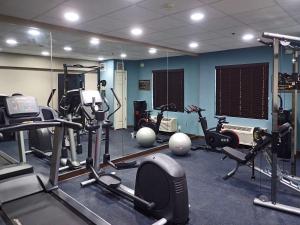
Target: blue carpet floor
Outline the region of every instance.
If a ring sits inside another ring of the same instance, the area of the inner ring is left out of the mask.
[[[110,135],[110,149],[111,159],[118,158],[130,154],[142,151],[148,150],[150,148],[145,148],[141,147],[137,144],[136,139],[132,138],[131,133],[134,130],[130,128],[130,129],[115,130],[111,130]],[[36,172],[40,173],[46,176],[49,174],[49,161],[45,159],[41,159],[36,157],[32,154],[27,154],[27,159],[28,163],[34,166]],[[11,156],[19,161],[18,148],[17,142],[13,141],[9,141],[7,142],[0,142],[0,150]],[[78,155],[77,156],[79,161],[84,161],[87,156],[87,151],[88,143],[87,145],[88,135],[82,135],[81,137],[83,153]],[[104,142],[102,142],[101,155],[100,153],[101,157],[104,153]],[[25,149],[28,150],[28,141],[29,140],[25,139]],[[162,144],[154,142],[154,146],[161,146]]]
[[[298,217],[252,205],[254,197],[262,193],[268,195],[270,192],[270,179],[258,173],[256,175],[256,180],[251,180],[251,169],[247,167],[241,167],[237,174],[232,178],[226,181],[221,178],[234,167],[235,163],[228,159],[221,161],[222,155],[215,153],[203,151],[190,152],[186,157],[177,157],[173,156],[184,168],[186,172],[189,192],[190,212],[190,225],[285,225],[300,224]],[[114,225],[141,225],[153,223],[155,220],[149,218],[134,210],[131,204],[124,200],[96,186],[91,186],[84,188],[80,188],[80,182],[88,178],[85,176],[80,176],[63,182],[59,186],[69,194],[109,222]],[[278,198],[280,202],[289,204],[300,207],[300,194],[292,191],[279,184]],[[134,184],[136,169],[130,170],[118,171],[118,175],[123,179],[123,183],[133,189]],[[111,137],[111,152],[115,151],[114,156],[120,155],[120,136]],[[129,136],[123,143],[131,144],[131,151],[141,151]],[[17,151],[16,147],[10,143],[5,144],[1,142],[0,149],[8,148],[9,152]],[[37,166],[37,172],[45,173],[49,170],[45,163],[40,162],[42,166]],[[36,161],[36,157],[29,157],[27,161]],[[163,152],[172,155],[168,149]],[[258,155],[257,165],[259,165],[260,159]],[[300,173],[300,166],[296,172]]]
[[[250,179],[251,171],[249,167],[242,167],[235,177],[225,181],[221,178],[235,165],[233,161],[229,160],[222,161],[220,154],[202,151],[190,152],[189,156],[181,157],[174,157],[185,169],[187,177],[189,193],[190,211],[190,225],[252,225],[256,224],[267,225],[299,224],[299,217],[259,207],[253,205],[253,201],[254,197],[262,193],[268,195],[270,191],[270,179],[258,173],[257,172],[255,181]],[[109,222],[115,225],[138,225],[149,224],[154,221],[131,209],[132,205],[124,200],[119,198],[96,186],[81,188],[79,183],[87,178],[82,176],[61,183],[61,188],[74,197],[83,203]],[[278,197],[279,201],[300,207],[300,195],[280,185]],[[136,170],[131,169],[117,172],[123,179],[123,183],[133,189]],[[168,149],[165,153],[171,155]]]

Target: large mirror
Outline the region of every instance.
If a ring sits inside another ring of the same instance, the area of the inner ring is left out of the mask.
[[[0,31],[0,81],[1,107],[4,107],[4,100],[5,96],[19,95],[30,96],[34,96],[40,106],[47,106],[49,94],[54,87],[51,51],[51,35],[49,31],[35,27],[29,27],[0,22]],[[32,152],[33,143],[28,141],[30,134],[26,131],[14,133],[5,133],[3,138],[0,143],[1,153],[5,154],[14,159],[24,162],[29,162],[35,167],[37,172],[47,175],[49,172],[47,159],[37,152]],[[46,129],[48,139],[51,143],[51,131]],[[1,118],[1,123],[9,124],[9,119]],[[51,151],[51,146],[45,146],[44,150],[49,147],[48,151]],[[53,111],[54,115],[57,112]],[[41,157],[36,157],[38,155]]]
[[[89,134],[88,125],[92,121],[80,107],[83,102],[84,93],[96,94],[90,101],[96,100],[85,107],[92,111],[95,103],[104,113],[101,121],[102,131],[100,139],[96,131],[92,132],[93,139],[92,146],[101,139],[101,144],[99,148],[98,162],[118,162],[121,158],[129,160],[149,151],[153,152],[168,147],[168,142],[171,135],[179,131],[191,134],[197,134],[197,128],[196,119],[187,116],[184,112],[184,106],[198,101],[198,97],[189,93],[189,86],[196,85],[195,80],[188,75],[196,76],[194,69],[189,67],[189,62],[196,59],[187,56],[184,61],[176,59],[182,53],[144,44],[121,40],[109,40],[100,36],[86,32],[74,33],[74,30],[49,28],[46,30],[34,27],[25,27],[17,25],[1,23],[1,37],[2,41],[1,50],[1,93],[8,95],[15,93],[34,96],[41,107],[50,107],[59,117],[83,124],[83,129],[79,131],[66,131],[64,139],[60,173],[65,174],[71,171],[83,168],[88,154],[88,140]],[[51,153],[52,129],[34,132],[24,133],[23,151],[27,151],[26,157],[43,172],[48,170]],[[10,154],[16,155],[20,146],[16,141],[14,149]],[[101,104],[97,102],[97,94],[102,99]],[[0,145],[7,145],[7,142],[1,142]]]

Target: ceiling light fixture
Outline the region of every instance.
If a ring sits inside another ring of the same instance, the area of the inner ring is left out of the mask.
[[[64,18],[68,21],[73,22],[75,22],[79,20],[79,15],[75,12],[67,12],[64,14]]]
[[[34,36],[39,36],[40,35],[40,31],[36,28],[30,28],[27,32],[29,35]]]
[[[147,51],[151,54],[156,54],[157,53],[157,49],[155,48],[151,48]]]
[[[121,58],[126,58],[127,56],[127,54],[123,53],[121,54],[120,55]]]
[[[135,36],[139,36],[143,34],[143,30],[141,28],[137,27],[131,29],[131,34]]]
[[[94,45],[98,45],[100,42],[99,38],[93,37],[90,39],[90,44]]]
[[[17,40],[13,39],[7,39],[6,42],[8,45],[13,46],[17,45],[18,44]]]
[[[190,48],[196,48],[200,45],[196,42],[191,42],[189,45]]]
[[[43,51],[42,50],[41,55],[45,56],[49,56],[51,54],[47,51]]]
[[[196,12],[198,13],[194,13],[190,15],[190,19],[193,21],[199,21],[203,19],[204,18],[204,14],[202,13]]]
[[[248,34],[244,34],[242,37],[243,40],[245,41],[249,41],[253,39],[254,37],[254,35],[249,33]]]
[[[72,48],[69,46],[65,46],[63,49],[66,51],[72,51]]]
[[[98,59],[99,61],[103,61],[105,59],[103,57],[99,56]]]

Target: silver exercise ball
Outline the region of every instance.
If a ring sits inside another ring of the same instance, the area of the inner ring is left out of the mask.
[[[189,136],[183,133],[181,133],[180,132],[172,135],[169,140],[169,147],[174,155],[177,155],[182,156],[187,154],[191,148],[191,140]]]
[[[151,128],[147,127],[143,127],[138,130],[136,134],[136,138],[139,145],[143,147],[149,147],[153,146],[154,143],[156,139],[156,135],[154,131]]]

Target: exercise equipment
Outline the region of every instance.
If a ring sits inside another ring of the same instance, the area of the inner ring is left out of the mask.
[[[58,171],[62,146],[64,129],[70,128],[75,129],[82,129],[81,125],[71,122],[59,119],[46,121],[40,121],[37,116],[40,114],[39,109],[34,98],[25,96],[6,97],[6,102],[5,113],[7,118],[12,118],[9,124],[1,125],[0,129],[0,133],[21,131],[51,127],[55,127],[54,136],[54,142],[53,155],[51,159],[51,165],[49,181],[40,175],[36,174],[32,170],[22,169],[26,164],[15,164],[9,168],[10,175],[6,174],[7,168],[0,168],[1,174],[8,176],[0,180],[0,197],[1,201],[0,210],[0,216],[6,224],[15,224],[30,225],[34,224],[53,225],[53,224],[60,225],[70,224],[75,225],[89,225],[93,224],[98,225],[110,225],[106,221],[82,205],[70,196],[58,188]],[[18,171],[18,173],[13,173],[10,171]]]
[[[195,150],[202,149],[220,153],[222,152],[222,148],[226,146],[237,147],[239,144],[239,140],[238,135],[234,132],[230,130],[222,130],[223,124],[228,123],[226,120],[226,117],[222,116],[215,116],[215,118],[219,120],[218,121],[217,126],[213,128],[208,128],[207,126],[207,122],[206,117],[202,117],[202,112],[206,110],[194,105],[189,105],[191,106],[185,107],[185,110],[188,114],[193,113],[197,113],[199,118],[199,121],[198,121],[201,125],[201,127],[205,137],[206,145],[194,146],[191,147],[191,150]]]
[[[82,153],[82,148],[79,135],[79,131],[75,131],[69,127],[64,134],[63,148],[61,162],[61,166],[59,171],[63,171],[69,169],[74,170],[79,168],[86,162],[79,162],[76,155]],[[49,163],[52,155],[53,143],[53,133],[51,128],[40,128],[42,129],[30,130],[28,134],[29,151],[26,151],[26,153],[32,153],[39,158],[46,159]],[[64,96],[64,106],[62,106],[60,102],[60,106],[66,113],[66,117],[60,116],[61,117],[66,119],[69,121],[74,121],[75,116],[76,104],[80,104],[76,99],[79,95],[79,91],[74,90],[67,92]],[[59,113],[50,107],[50,103],[55,93],[55,88],[51,92],[47,102],[47,106],[40,106],[40,110],[39,119],[42,121],[46,121],[51,120],[59,118]],[[80,119],[75,122],[81,121]]]
[[[163,143],[168,141],[169,139],[169,137],[165,138],[166,137],[160,137],[159,134],[159,130],[161,122],[164,117],[163,115],[165,111],[177,111],[176,105],[174,103],[171,103],[160,106],[158,109],[159,111],[156,118],[156,121],[151,118],[151,111],[145,111],[145,114],[141,120],[140,118],[139,124],[139,128],[146,127],[148,127],[152,129],[155,133],[157,135],[156,140],[159,143]]]
[[[139,129],[136,134],[136,139],[139,145],[143,147],[149,147],[153,146],[156,139],[156,135],[152,128],[147,127],[143,127]]]
[[[278,95],[279,100],[280,100],[278,116],[278,124],[279,126],[284,124],[285,123],[291,123],[291,111],[293,110],[287,110],[283,108],[283,100],[281,96],[282,95]]]
[[[191,140],[189,136],[183,133],[176,133],[172,135],[169,140],[169,148],[171,149],[172,153],[176,155],[183,156],[187,154],[191,148]]]
[[[84,187],[91,184],[96,184],[128,200],[133,202],[135,208],[145,214],[150,215],[160,220],[155,224],[164,224],[168,222],[170,224],[183,224],[187,223],[189,214],[187,185],[185,173],[182,167],[176,161],[164,154],[156,154],[145,158],[138,167],[136,176],[135,191],[123,185],[121,178],[112,173],[107,173],[103,170],[99,170],[98,157],[100,152],[102,129],[103,123],[105,120],[105,113],[101,106],[103,102],[98,100],[100,95],[87,98],[86,91],[82,91],[82,103],[84,107],[85,114],[89,116],[87,128],[89,130],[88,155],[86,166],[90,172],[89,180],[80,183]],[[96,139],[95,148],[93,148],[93,131],[96,131]],[[93,115],[94,120],[91,119],[90,115]],[[90,111],[85,109],[90,106]],[[92,98],[92,102],[88,100]]]
[[[138,101],[134,101],[134,131],[138,131],[140,127],[139,126],[139,122],[143,117],[145,114],[145,112],[147,108],[147,104],[145,100],[136,100]]]

